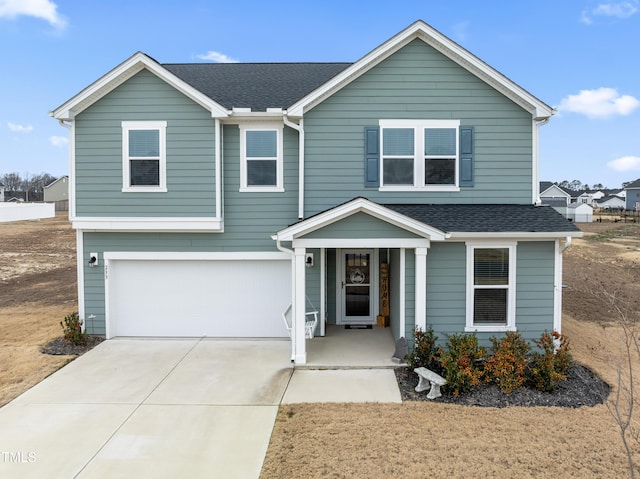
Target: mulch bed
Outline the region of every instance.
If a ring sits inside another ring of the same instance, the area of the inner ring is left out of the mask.
[[[80,356],[102,342],[106,338],[99,336],[87,335],[85,344],[76,346],[66,341],[63,337],[57,338],[50,342],[41,349],[41,353],[52,355],[73,355]]]
[[[611,387],[589,369],[581,365],[574,364],[569,371],[566,380],[560,383],[555,391],[551,393],[539,391],[528,387],[524,387],[509,394],[505,394],[496,385],[483,385],[473,388],[469,393],[460,394],[457,398],[451,393],[446,391],[446,386],[442,388],[443,396],[432,401],[435,402],[465,405],[500,408],[517,406],[521,407],[550,406],[574,408],[585,406],[593,406],[604,403],[609,394]],[[427,398],[428,390],[420,393],[415,392],[415,387],[418,383],[418,376],[408,366],[394,369],[403,401],[431,401]]]

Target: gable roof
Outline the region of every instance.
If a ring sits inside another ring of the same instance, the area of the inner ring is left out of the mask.
[[[148,70],[209,111],[215,117],[227,117],[227,110],[212,99],[199,91],[161,66],[156,60],[141,52],[137,52],[129,58],[57,108],[48,114],[59,120],[70,120],[104,96],[144,69]]]
[[[300,116],[324,100],[356,79],[415,39],[420,39],[506,96],[532,114],[535,119],[547,119],[555,113],[555,109],[543,102],[461,46],[420,19],[402,31],[376,48],[326,83],[289,108],[288,114],[292,116]]]
[[[265,111],[269,108],[279,108],[286,109],[348,67],[351,63],[193,63],[189,64],[163,64],[162,66],[204,94],[229,110],[233,108],[249,108],[253,111]]]
[[[555,183],[546,181],[541,181],[539,190],[541,198],[545,192],[546,193],[551,189],[556,189],[562,194],[567,197],[571,197],[570,191],[560,186]]]

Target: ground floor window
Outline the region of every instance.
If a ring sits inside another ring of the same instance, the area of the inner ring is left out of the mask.
[[[515,329],[515,303],[516,247],[515,243],[467,243],[467,306],[466,331],[506,331]]]

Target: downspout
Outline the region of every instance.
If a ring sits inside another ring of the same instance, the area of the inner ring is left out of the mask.
[[[562,333],[562,299],[563,285],[562,281],[563,275],[563,263],[562,254],[572,243],[572,236],[567,236],[565,240],[565,244],[561,246],[557,245],[557,251],[555,259],[555,275],[554,282],[556,286],[556,292],[554,295],[554,309],[555,307],[554,316],[553,329],[559,333]]]
[[[550,117],[537,117],[533,119],[534,130],[533,128],[533,162],[534,162],[532,174],[532,180],[533,204],[536,206],[540,206],[542,202],[540,198],[539,183],[539,128],[549,123]]]
[[[295,254],[293,250],[283,247],[280,240],[275,234],[270,237],[276,241],[276,246],[279,251],[289,254],[291,257],[291,296],[292,300],[291,304],[292,312],[291,345],[291,361],[294,362],[295,358],[295,330],[296,326],[295,315],[295,283],[296,285],[295,276]]]
[[[565,244],[559,249],[559,254],[562,254],[572,243],[572,238],[571,236],[567,236],[565,240]]]
[[[304,219],[304,174],[305,170],[304,151],[304,131],[303,118],[300,119],[298,124],[291,122],[285,114],[283,117],[283,121],[285,125],[299,132],[299,174],[298,197],[298,219]]]
[[[216,160],[215,158],[216,177],[215,181],[216,191],[216,216],[219,221],[221,221],[222,229],[224,229],[223,217],[224,213],[223,206],[223,167],[222,150],[223,152],[222,143],[223,139],[222,134],[221,122],[219,118],[215,118],[215,136],[216,140],[215,151]]]

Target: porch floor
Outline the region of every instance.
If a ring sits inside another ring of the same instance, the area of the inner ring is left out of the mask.
[[[307,361],[306,365],[296,365],[296,368],[321,369],[384,368],[391,368],[399,366],[391,360],[395,350],[395,343],[390,328],[381,328],[374,325],[371,329],[345,329],[343,325],[334,325],[328,324],[326,328],[326,337],[317,336],[306,341]]]

